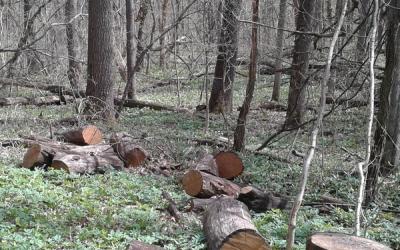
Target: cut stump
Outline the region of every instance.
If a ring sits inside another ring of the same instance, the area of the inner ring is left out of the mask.
[[[103,139],[103,135],[101,131],[97,127],[92,125],[89,125],[84,127],[69,131],[66,132],[62,134],[62,138],[64,141],[78,145],[93,145],[101,143]]]
[[[218,168],[218,176],[224,178],[228,179],[232,179],[242,174],[243,170],[244,170],[244,166],[241,159],[236,153],[232,152],[218,152],[214,157],[216,163]]]
[[[237,249],[246,250],[266,250],[270,249],[262,236],[258,232],[251,220],[251,216],[246,205],[239,201],[229,198],[223,197],[225,198],[219,198],[209,206],[205,214],[203,224],[203,228],[207,241],[208,250],[217,250],[221,249],[228,250],[233,250]]]
[[[351,235],[339,233],[332,233],[327,232],[323,233],[317,233],[313,235],[308,239],[306,249],[309,250],[390,250],[391,248],[371,240]]]
[[[113,147],[114,151],[118,154],[125,164],[125,167],[129,168],[133,168],[138,167],[143,164],[148,157],[148,153],[141,147],[135,144],[132,139],[128,136],[122,133],[117,133],[112,135],[110,139],[110,143]]]
[[[236,184],[230,181],[207,173],[202,171],[196,170],[188,170],[183,177],[182,181],[183,187],[186,193],[191,196],[199,198],[211,198],[212,196],[224,194],[230,196],[237,197],[240,191],[240,187]]]

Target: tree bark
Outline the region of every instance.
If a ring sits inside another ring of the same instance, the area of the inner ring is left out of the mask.
[[[296,34],[292,66],[293,70],[290,82],[290,85],[288,101],[288,107],[286,117],[285,126],[289,128],[298,126],[303,122],[304,118],[306,100],[305,97],[307,84],[306,79],[308,74],[309,62],[311,51],[312,40],[311,37],[305,34]],[[314,0],[299,0],[299,9],[296,20],[296,30],[302,32],[312,32],[313,24],[313,18],[316,1]]]
[[[356,48],[356,59],[358,62],[362,62],[366,56],[367,54],[367,43],[368,29],[370,25],[369,19],[362,24],[360,29],[359,29]],[[360,0],[359,3],[358,7],[360,19],[361,21],[365,19],[369,15],[371,3],[371,0]]]
[[[148,14],[148,12],[150,5],[150,0],[141,0],[139,10],[135,21],[139,23],[138,27],[137,36],[137,49],[136,60],[136,64],[141,64],[137,66],[136,65],[137,71],[140,71],[142,67],[143,61],[144,60],[139,61],[138,59],[139,55],[143,52],[144,48],[144,41],[143,34],[144,36],[144,31],[143,31],[146,18]]]
[[[159,33],[161,34],[164,32],[167,16],[169,0],[163,0],[162,2],[161,11],[161,15],[159,21]],[[160,59],[159,64],[160,68],[164,68],[165,64],[165,54],[166,50],[164,45],[165,41],[165,35],[164,35],[160,37],[159,42],[161,50],[160,51]]]
[[[126,40],[127,60],[127,88],[126,86],[127,91],[127,95],[128,99],[137,100],[136,93],[135,74],[134,70],[136,55],[136,47],[137,45],[134,36],[135,31],[135,27],[133,13],[133,5],[132,0],[126,0],[126,36],[127,42]]]
[[[265,192],[254,187],[248,186],[242,188],[237,199],[247,205],[249,209],[259,213],[278,208],[281,209],[285,209],[288,204],[288,200],[284,198],[279,197],[269,192]]]
[[[67,0],[65,4],[65,12],[66,34],[67,40],[68,62],[68,69],[67,73],[70,84],[73,90],[77,90],[79,85],[79,76],[80,68],[78,62],[76,61],[77,57],[76,44],[77,40],[74,22],[73,19],[76,14],[76,4],[77,4],[76,0]]]
[[[242,151],[245,146],[245,136],[246,124],[247,116],[250,110],[251,102],[253,98],[256,81],[258,49],[258,27],[256,23],[258,22],[259,10],[259,0],[253,0],[252,5],[253,12],[252,17],[253,24],[252,27],[252,37],[251,52],[250,56],[249,79],[248,84],[246,90],[245,99],[241,108],[237,122],[237,125],[234,134],[234,142],[233,146],[234,150],[238,151]]]
[[[238,48],[238,29],[239,29],[237,16],[239,15],[241,4],[241,0],[224,0],[222,8],[222,25],[220,33],[218,49],[218,54],[215,68],[213,85],[209,102],[209,108],[210,112],[230,113],[233,109],[233,105],[232,101],[233,95],[233,86],[235,74],[235,70]]]
[[[287,0],[280,0],[280,4],[279,15],[278,24],[277,37],[276,44],[277,48],[276,51],[275,70],[274,83],[272,95],[272,100],[278,102],[280,98],[280,88],[282,80],[282,69],[283,47],[283,40],[284,33],[283,29],[285,28],[286,19],[287,5]]]
[[[61,139],[62,139],[67,142],[82,146],[87,145],[93,145],[101,143],[103,139],[103,135],[100,129],[99,130],[96,126],[90,125],[87,126],[67,131],[63,133],[62,134]]]
[[[120,133],[117,133],[112,135],[110,142],[113,148],[115,153],[124,161],[125,167],[129,168],[133,168],[138,167],[143,164],[148,157],[148,153],[144,149],[137,145],[133,141],[130,137]]]
[[[265,250],[270,249],[266,243],[264,238],[260,235],[251,220],[251,216],[246,205],[245,205],[239,201],[227,197],[223,198],[220,198],[215,201],[208,207],[203,220],[203,228],[207,242],[208,250],[231,249],[252,250],[256,249],[261,250]]]
[[[112,30],[113,24],[113,18],[112,1],[104,0],[89,0],[89,12],[88,47],[88,75],[86,92],[86,96],[90,97],[91,102],[86,111],[90,113],[100,113],[101,116],[107,120],[112,121],[115,119],[113,85],[114,87],[113,70],[114,53],[113,48],[113,34]]]

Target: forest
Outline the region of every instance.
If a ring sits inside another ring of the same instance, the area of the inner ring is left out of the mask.
[[[0,249],[112,249],[151,250],[168,249],[251,250],[284,249],[329,250],[400,249],[400,1],[396,0],[11,0],[0,0]]]

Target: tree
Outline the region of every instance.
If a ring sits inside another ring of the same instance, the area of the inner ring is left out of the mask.
[[[136,55],[136,42],[134,38],[135,26],[133,16],[133,5],[132,0],[126,0],[126,36],[127,42],[126,40],[127,60],[127,97],[130,99],[136,99],[135,73],[134,71]]]
[[[139,62],[138,58],[143,50],[144,50],[144,42],[143,37],[144,31],[143,31],[146,18],[148,14],[148,12],[150,5],[150,0],[140,0],[140,5],[137,16],[135,21],[139,23],[138,27],[137,36],[137,48],[136,61],[137,65]],[[143,61],[143,59],[137,67],[138,71],[140,71]]]
[[[113,36],[112,32],[113,22],[112,1],[104,0],[89,0],[89,17],[88,40],[88,64],[87,68],[88,74],[86,93],[87,96],[90,97],[91,103],[89,103],[88,111],[95,112],[99,112],[102,117],[108,120],[113,120],[114,116],[113,71],[113,60],[114,56],[113,47]]]
[[[362,23],[361,27],[358,33],[356,56],[357,61],[361,63],[364,59],[366,55],[367,49],[366,51],[367,45],[366,41],[367,41],[368,30],[369,26],[370,26],[368,21],[363,22],[363,21],[368,18],[371,2],[371,0],[360,0],[360,3],[358,7],[360,17],[360,21],[364,23]]]
[[[76,34],[73,19],[76,14],[76,4],[77,4],[76,0],[67,0],[65,4],[65,12],[66,34],[67,40],[68,62],[68,69],[67,73],[70,84],[73,89],[78,89],[79,81],[79,76],[80,68],[78,63],[76,59],[77,55],[76,48]]]
[[[253,22],[252,27],[251,50],[250,59],[249,76],[249,80],[246,91],[245,99],[241,108],[240,109],[240,113],[238,119],[237,124],[234,135],[234,150],[239,151],[243,150],[244,146],[246,124],[247,116],[250,110],[250,107],[253,96],[256,80],[257,62],[258,50],[257,52],[258,32],[258,28],[256,23],[258,22],[258,18],[259,0],[253,0],[252,4],[253,8],[253,12],[252,19]]]
[[[400,18],[400,2],[396,1],[391,1],[388,9],[387,28],[386,57],[386,65],[384,73],[384,79],[380,87],[379,94],[380,106],[377,118],[377,124],[374,136],[374,145],[371,157],[371,163],[368,168],[368,172],[366,184],[366,198],[367,202],[372,202],[375,198],[378,180],[379,176],[388,176],[395,168],[399,163],[399,137],[400,133],[399,128],[400,109],[399,105],[400,101],[400,36],[399,32]]]
[[[235,74],[235,66],[237,58],[238,46],[238,21],[237,17],[239,14],[241,4],[241,0],[224,0],[222,7],[222,25],[220,33],[218,48],[218,54],[215,68],[214,77],[211,94],[209,102],[209,108],[210,112],[217,112],[228,113],[232,111],[233,107],[232,99],[233,97],[233,86]]]
[[[309,60],[311,52],[312,38],[303,32],[312,32],[315,6],[316,0],[298,0],[299,7],[296,19],[296,29],[299,33],[296,34],[293,56],[292,67],[292,73],[290,83],[287,112],[286,117],[285,126],[289,128],[298,126],[303,122],[304,118],[306,98],[305,98],[307,81],[306,81],[309,65]]]
[[[282,66],[283,44],[283,37],[284,33],[283,29],[285,28],[286,19],[287,1],[288,0],[280,0],[280,6],[278,23],[277,38],[276,43],[277,49],[276,53],[275,70],[274,86],[273,87],[272,100],[275,101],[279,101],[280,95],[280,88],[282,76]]]
[[[161,15],[159,21],[159,32],[161,35],[164,31],[167,18],[168,5],[169,1],[170,0],[163,0],[162,2],[161,11]],[[160,59],[159,64],[160,68],[163,68],[165,65],[165,55],[166,51],[165,46],[165,35],[164,35],[159,38],[160,49]]]

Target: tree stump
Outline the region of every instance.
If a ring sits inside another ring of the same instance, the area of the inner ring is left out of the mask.
[[[95,126],[91,125],[69,131],[66,132],[62,134],[62,138],[64,141],[72,143],[78,145],[92,145],[99,144],[103,140],[103,136],[101,131]]]
[[[328,232],[324,233],[317,233],[313,235],[308,239],[306,249],[309,250],[390,250],[391,248],[371,240],[351,235],[340,233],[331,233]]]
[[[209,206],[205,214],[203,224],[203,228],[207,241],[208,250],[217,250],[221,249],[232,250],[236,249],[247,250],[245,249],[254,250],[266,250],[270,249],[262,236],[258,233],[256,228],[252,222],[248,209],[242,202],[229,198],[223,197],[225,198],[219,198]]]
[[[113,147],[114,150],[120,157],[125,163],[125,167],[130,168],[140,167],[148,157],[148,153],[141,147],[135,144],[132,139],[124,134],[120,133],[117,133],[112,135],[110,139],[110,143]]]
[[[182,180],[183,187],[186,193],[191,196],[199,198],[209,198],[216,195],[224,194],[230,196],[236,197],[240,191],[240,187],[236,184],[228,180],[197,170],[189,170],[184,176]]]
[[[218,176],[224,178],[228,179],[232,179],[242,174],[243,170],[244,170],[244,166],[241,159],[236,153],[232,152],[218,152],[214,157],[216,164],[218,168]]]

